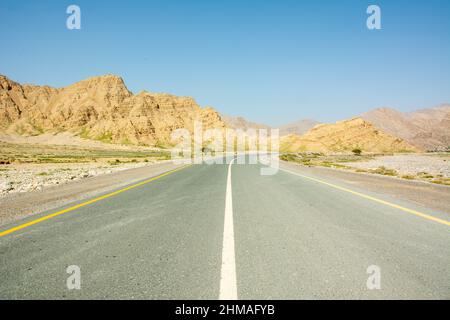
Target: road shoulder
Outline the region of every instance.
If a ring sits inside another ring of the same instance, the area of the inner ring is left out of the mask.
[[[49,187],[39,191],[13,194],[2,197],[0,204],[0,225],[4,225],[11,222],[45,211],[51,210],[68,204],[86,199],[114,190],[127,185],[159,175],[163,173],[180,167],[182,165],[176,165],[171,162],[164,162],[143,167],[130,169],[104,175],[92,177],[81,180],[71,182],[61,185]]]
[[[343,183],[347,186],[351,186],[391,197],[396,199],[408,201],[422,207],[426,207],[443,213],[450,217],[450,204],[448,200],[450,197],[450,187],[446,186],[417,181],[413,181],[385,176],[351,172],[331,168],[317,167],[309,167],[283,161],[281,161],[281,168],[325,179],[330,182]]]

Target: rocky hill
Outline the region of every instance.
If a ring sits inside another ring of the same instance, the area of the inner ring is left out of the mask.
[[[450,147],[450,105],[446,104],[438,107],[420,110],[412,112],[403,113],[391,108],[379,108],[363,114],[361,117],[370,122],[378,128],[386,132],[404,139],[411,144],[423,149],[432,151],[437,150],[444,150]]]
[[[192,131],[194,120],[202,121],[204,129],[211,128],[223,128],[225,124],[218,113],[213,108],[201,108],[191,97],[180,97],[168,94],[157,94],[144,91],[136,95],[129,91],[120,77],[109,75],[90,78],[62,88],[54,88],[46,86],[22,85],[0,75],[0,131],[8,133],[24,135],[38,135],[44,133],[71,132],[85,138],[114,143],[154,145],[167,145],[170,141],[170,133],[177,128],[186,128]]]
[[[319,124],[320,123],[316,121],[311,119],[303,119],[296,121],[280,127],[279,129],[280,131],[280,136],[282,136],[292,134],[302,135],[315,126]]]
[[[228,128],[237,129],[247,130],[250,129],[265,129],[269,130],[270,126],[249,121],[243,117],[239,116],[231,116],[221,115],[222,118]]]
[[[421,151],[400,138],[396,138],[377,129],[371,124],[360,118],[353,118],[353,119],[341,121],[334,124],[321,124],[316,126],[303,135],[290,134],[281,138],[280,149],[283,152],[297,152],[312,151],[328,153],[337,152],[350,152],[354,149],[358,148],[365,152],[375,153],[392,152],[416,152]]]

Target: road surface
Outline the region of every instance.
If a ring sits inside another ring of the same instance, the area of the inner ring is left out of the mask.
[[[340,182],[309,175],[302,168],[281,170],[275,175],[265,176],[260,174],[261,164],[232,164],[219,165],[191,165],[94,200],[35,215],[0,228],[0,299],[237,299],[450,299],[450,214],[418,206],[408,201],[395,199]],[[67,267],[75,265],[80,268],[81,289],[69,290],[66,284],[68,276]],[[377,269],[379,289],[368,289],[366,280],[373,275],[371,267]]]

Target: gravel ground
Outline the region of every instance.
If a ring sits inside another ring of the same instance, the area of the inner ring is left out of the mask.
[[[13,193],[21,193],[41,190],[47,187],[64,184],[70,181],[74,181],[82,179],[116,172],[129,169],[143,167],[152,164],[156,162],[137,162],[121,163],[113,165],[103,162],[97,163],[64,163],[58,164],[54,163],[50,164],[22,164],[0,165],[0,198]]]
[[[375,158],[375,159],[364,162],[352,162],[346,163],[346,165],[357,168],[366,169],[376,169],[382,166],[387,168],[396,170],[400,175],[416,175],[422,173],[430,174],[434,176],[438,176],[440,175],[445,178],[450,178],[450,155],[395,155],[391,156],[384,156]]]

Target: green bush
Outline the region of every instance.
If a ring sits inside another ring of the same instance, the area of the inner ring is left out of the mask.
[[[359,156],[360,154],[361,156],[362,150],[358,148],[353,149],[352,151],[354,154]]]

